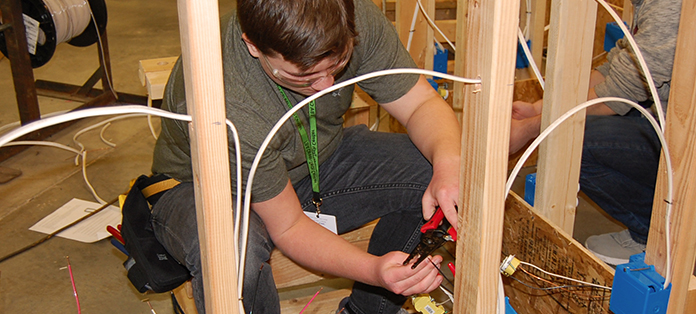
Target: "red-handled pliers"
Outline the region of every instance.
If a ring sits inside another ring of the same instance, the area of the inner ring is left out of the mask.
[[[445,218],[444,214],[440,207],[438,206],[432,218],[426,223],[420,229],[423,234],[419,243],[404,262],[403,265],[407,265],[413,258],[418,257],[416,261],[411,268],[414,269],[428,256],[448,241],[456,241],[457,237],[457,232]]]

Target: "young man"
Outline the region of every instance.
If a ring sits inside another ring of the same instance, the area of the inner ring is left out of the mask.
[[[372,132],[363,126],[342,129],[342,116],[350,106],[354,86],[345,87],[321,97],[301,110],[280,129],[263,156],[252,187],[252,209],[243,294],[246,312],[279,313],[279,300],[268,261],[272,248],[277,247],[288,257],[309,268],[355,280],[353,292],[342,313],[397,313],[408,295],[433,291],[443,281],[435,267],[443,258],[436,256],[414,268],[402,264],[420,238],[419,226],[440,206],[451,223],[456,226],[456,206],[459,190],[458,180],[460,145],[460,129],[452,111],[421,75],[387,75],[357,83],[408,129],[408,135]],[[379,70],[415,66],[390,23],[370,0],[237,0],[237,12],[222,20],[223,59],[227,117],[234,123],[240,134],[245,183],[254,156],[270,129],[287,110],[307,97],[338,82]],[[177,260],[188,267],[193,276],[194,292],[199,313],[204,313],[203,290],[193,193],[188,125],[179,121],[163,120],[161,133],[154,151],[153,173],[164,174],[183,182],[163,195],[153,208],[153,227],[159,240]],[[336,216],[338,233],[344,233],[380,217],[366,254],[310,219],[303,210],[314,216],[317,209],[313,201],[321,203],[321,214]],[[182,68],[180,61],[174,68],[165,93],[163,108],[175,112],[186,113]],[[234,179],[234,146],[230,135],[230,168]],[[318,171],[309,170],[317,163]]]
[[[625,225],[627,229],[621,232],[592,236],[587,239],[585,246],[601,259],[611,265],[627,263],[630,256],[641,252],[645,249],[652,211],[653,198],[661,148],[659,140],[652,126],[638,111],[627,104],[618,102],[606,102],[587,108],[580,178],[580,188],[607,213]],[[634,38],[645,59],[657,89],[662,105],[666,108],[669,93],[682,0],[633,0],[635,15],[632,28]],[[641,104],[646,108],[653,105],[646,79],[627,40],[623,38],[607,55],[607,62],[591,72],[588,99],[611,96],[625,98]],[[539,134],[542,100],[532,104],[521,102],[514,102],[510,146],[510,152],[514,153]]]

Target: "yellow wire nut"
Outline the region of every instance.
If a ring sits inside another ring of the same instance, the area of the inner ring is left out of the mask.
[[[521,261],[518,259],[513,255],[509,255],[509,256],[505,258],[500,267],[500,272],[506,276],[511,276],[517,269]]]
[[[436,304],[434,299],[428,294],[420,294],[411,296],[411,301],[416,311],[420,313],[427,314],[445,314],[446,312],[444,308],[440,305]]]

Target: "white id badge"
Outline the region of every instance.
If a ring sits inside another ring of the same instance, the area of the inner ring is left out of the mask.
[[[335,234],[337,234],[337,228],[336,217],[332,215],[323,214],[319,214],[317,218],[317,216],[316,212],[312,212],[304,211],[305,215],[306,215],[311,219],[320,225],[324,227]]]

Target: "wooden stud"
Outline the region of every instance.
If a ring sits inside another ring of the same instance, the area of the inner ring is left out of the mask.
[[[187,109],[194,119],[189,126],[191,137],[191,147],[198,228],[205,296],[205,306],[208,313],[240,313],[238,298],[235,246],[233,241],[234,237],[228,147],[225,108],[218,4],[216,0],[201,1],[178,0],[178,10],[186,93]]]
[[[531,52],[534,61],[541,72],[543,68],[542,60],[545,35],[547,4],[547,0],[532,0],[531,13],[532,17],[531,18],[532,22],[530,26],[530,30]]]
[[[563,1],[553,0],[551,8],[551,26],[549,36],[548,58],[546,68],[547,80],[545,87],[541,125],[542,130],[570,109],[587,100],[597,4],[593,0]],[[537,209],[566,232],[572,234],[574,223],[583,140],[584,126],[584,109],[559,126],[539,147],[537,185],[534,204]]]
[[[670,223],[671,227],[671,235],[670,239],[672,268],[672,289],[667,313],[688,313],[685,308],[696,255],[696,213],[693,209],[696,199],[693,188],[696,183],[696,161],[693,156],[696,149],[696,95],[696,65],[692,57],[696,44],[692,34],[696,31],[696,1],[683,1],[680,25],[672,77],[672,82],[667,113],[665,130],[673,168],[673,203]],[[658,173],[650,230],[646,252],[646,263],[654,265],[657,271],[665,277],[666,255],[665,222],[667,190],[666,185],[666,168],[662,159]]]
[[[468,78],[481,78],[482,84],[465,85],[463,91],[455,86],[455,94],[463,94],[464,114],[461,121],[463,125],[460,185],[462,189],[459,212],[459,230],[465,230],[466,235],[458,238],[456,268],[461,275],[455,276],[455,292],[454,313],[495,313],[500,277],[498,270],[500,259],[507,164],[516,50],[519,0],[471,1],[459,0],[458,5],[458,23],[466,17],[466,31],[457,35],[458,50],[457,57],[464,55],[464,59],[458,59],[455,73]],[[468,14],[460,14],[465,6]]]

